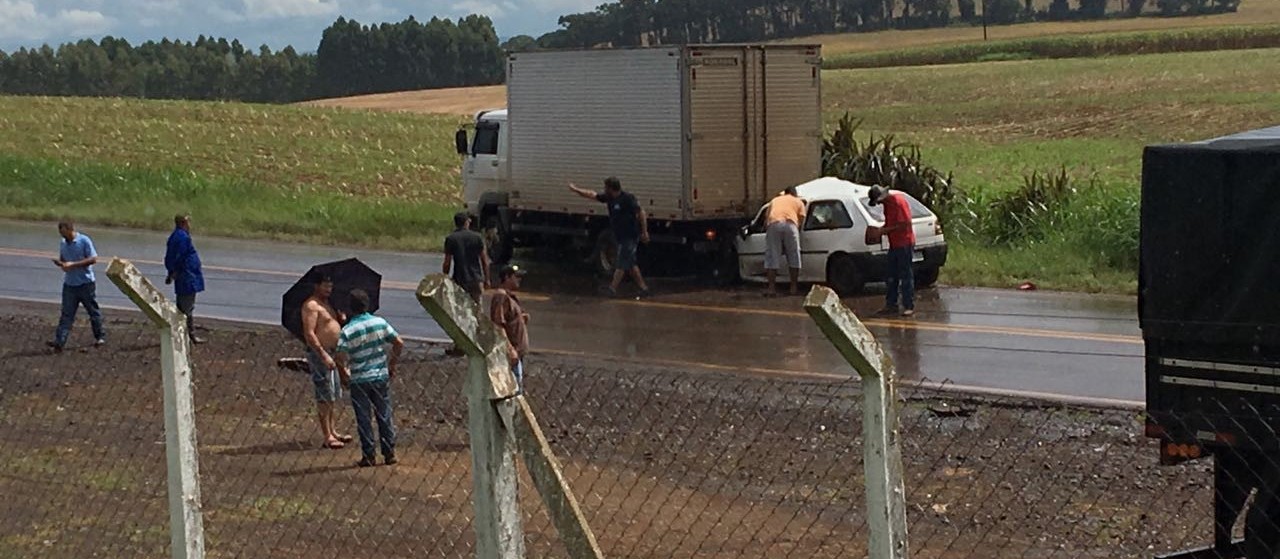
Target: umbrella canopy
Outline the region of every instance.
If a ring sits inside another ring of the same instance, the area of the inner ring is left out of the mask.
[[[322,278],[327,277],[332,279],[334,286],[329,303],[340,312],[351,315],[350,292],[355,289],[362,289],[368,293],[370,302],[370,313],[379,309],[379,299],[381,275],[356,258],[344,260],[326,263],[314,266],[305,274],[282,296],[281,324],[298,339],[305,340],[302,327],[301,310],[304,303],[313,293],[315,284]]]

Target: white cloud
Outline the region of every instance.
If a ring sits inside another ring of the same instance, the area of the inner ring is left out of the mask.
[[[9,41],[17,40],[28,41],[46,40],[54,37],[72,39],[78,39],[103,33],[112,27],[114,20],[98,11],[79,9],[63,9],[51,14],[40,12],[31,0],[0,0],[0,40]]]
[[[463,0],[452,4],[451,9],[460,16],[474,14],[484,15],[494,19],[501,18],[509,14],[513,14],[519,10],[519,6],[510,1],[467,0]]]
[[[243,0],[246,16],[251,19],[267,19],[297,17],[310,17],[336,15],[339,11],[338,0]]]

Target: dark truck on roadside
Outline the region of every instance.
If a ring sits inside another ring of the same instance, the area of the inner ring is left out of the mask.
[[[1172,464],[1209,457],[1214,458],[1214,535],[1213,546],[1161,556],[1180,559],[1245,557],[1251,559],[1280,557],[1280,397],[1280,126],[1200,142],[1147,147],[1143,156],[1138,314],[1145,344],[1146,396],[1146,436],[1159,439],[1161,464]],[[1253,491],[1257,491],[1245,517],[1245,539],[1233,540],[1233,528]]]

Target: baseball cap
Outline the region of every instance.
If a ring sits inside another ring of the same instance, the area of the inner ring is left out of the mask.
[[[869,191],[869,204],[873,206],[881,203],[886,194],[886,190],[879,186],[872,186]]]
[[[527,275],[527,270],[524,269],[517,265],[508,264],[501,267],[499,273],[499,278],[502,279],[514,275],[521,277]]]

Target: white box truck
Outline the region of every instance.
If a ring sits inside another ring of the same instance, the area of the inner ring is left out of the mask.
[[[647,212],[652,242],[643,252],[679,258],[722,276],[737,274],[732,239],[761,205],[781,189],[815,179],[821,171],[821,53],[818,45],[697,45],[644,48],[509,53],[506,64],[508,108],[478,113],[473,137],[460,129],[455,143],[463,156],[464,201],[488,239],[494,261],[505,261],[515,246],[571,246],[599,268],[610,268],[613,242],[605,206],[575,195],[566,188],[568,183],[599,190],[605,177],[616,176]]]

